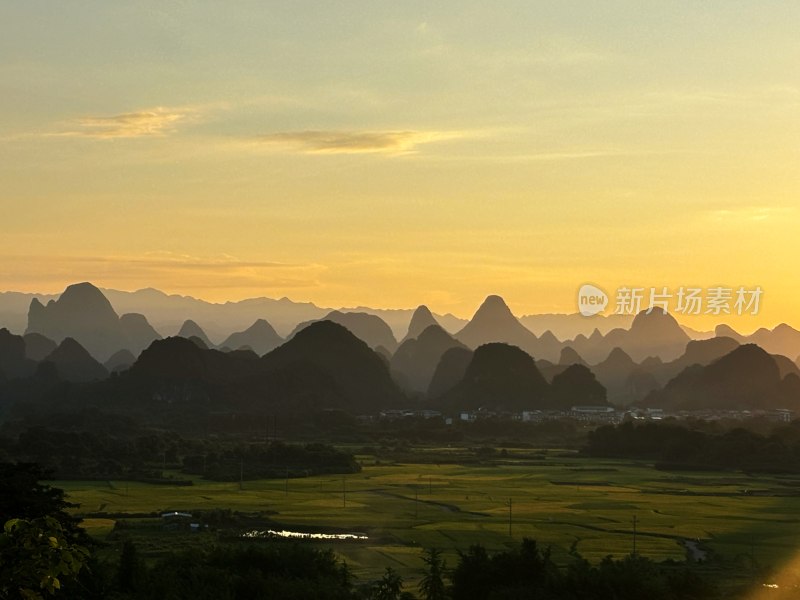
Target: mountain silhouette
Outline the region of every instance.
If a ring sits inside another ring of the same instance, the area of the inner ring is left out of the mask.
[[[59,343],[69,336],[77,341],[93,356],[105,361],[114,353],[123,348],[138,352],[159,336],[141,315],[124,315],[120,318],[102,292],[91,283],[85,282],[68,286],[57,300],[51,300],[44,306],[35,297],[30,303],[26,333],[39,333]]]
[[[137,378],[153,381],[177,384],[188,382],[206,384],[233,384],[244,381],[253,376],[257,369],[253,362],[239,357],[233,353],[225,353],[203,347],[191,339],[175,336],[153,342],[137,359],[130,371]]]
[[[434,399],[438,398],[453,388],[464,378],[465,374],[473,355],[472,351],[465,347],[453,347],[443,353],[436,367],[431,379],[427,392],[428,397]]]
[[[299,331],[288,341],[260,359],[262,371],[277,372],[291,367],[310,365],[330,378],[340,390],[346,406],[337,407],[359,412],[373,413],[382,408],[401,405],[406,400],[392,379],[383,359],[346,327],[326,319],[309,325]]]
[[[117,352],[108,359],[103,365],[108,372],[110,373],[122,371],[130,368],[136,361],[136,358],[128,349],[124,349]]]
[[[103,365],[93,358],[87,350],[72,338],[66,337],[54,351],[45,358],[43,362],[48,362],[54,365],[61,380],[76,383],[90,382],[107,378],[108,372]]]
[[[139,353],[148,346],[155,340],[160,339],[161,335],[153,328],[142,314],[134,313],[128,313],[120,316],[119,321],[119,326],[122,334],[126,341],[126,345],[123,348],[128,350],[135,355]]]
[[[688,343],[684,353],[675,360],[665,363],[653,371],[662,385],[677,375],[686,368],[695,365],[705,366],[730,353],[740,345],[735,339],[727,337],[714,337],[702,340],[693,340]]]
[[[489,343],[480,346],[475,350],[462,381],[442,397],[441,402],[444,408],[455,411],[483,409],[504,412],[517,412],[545,407],[549,387],[531,356],[518,347],[503,343]]]
[[[603,336],[615,328],[629,329],[633,319],[632,315],[613,314],[605,315],[598,315],[588,318],[578,313],[571,314],[540,314],[524,315],[519,317],[520,322],[538,337],[547,331],[551,331],[558,339],[565,340],[573,339],[579,335],[588,336],[597,328]]]
[[[118,315],[129,313],[145,314],[149,323],[159,331],[174,333],[187,318],[203,324],[206,332],[212,339],[222,339],[233,331],[243,331],[259,318],[266,318],[280,336],[288,336],[298,323],[322,319],[336,307],[320,307],[308,302],[295,302],[287,298],[276,299],[261,297],[232,302],[213,303],[191,297],[165,293],[157,289],[147,288],[131,292],[102,288],[102,292],[111,303]],[[6,325],[13,333],[25,332],[28,310],[32,299],[37,296],[42,303],[57,299],[58,295],[20,293],[16,292],[0,292],[0,325]],[[413,309],[375,309],[364,306],[353,308],[338,308],[342,312],[361,312],[377,316],[389,325],[395,338],[399,339],[405,336],[413,313]],[[451,334],[462,328],[467,321],[448,313],[435,315],[439,325]]]
[[[58,295],[46,294],[38,294],[8,291],[0,292],[0,326],[8,328],[10,332],[17,334],[23,334],[27,325],[28,311],[32,300],[37,297],[45,303],[52,299],[56,299]]]
[[[234,331],[243,331],[259,318],[267,318],[280,334],[287,335],[298,322],[320,318],[332,309],[318,307],[311,303],[293,302],[287,298],[276,299],[266,298],[253,298],[235,302],[213,303],[187,296],[169,295],[157,289],[148,288],[132,292],[105,290],[104,292],[118,312],[138,312],[146,315],[148,319],[159,331],[176,332],[187,318],[207,325],[206,332],[216,339],[221,339]]]
[[[465,345],[457,341],[438,325],[434,324],[426,328],[418,337],[408,339],[400,345],[392,358],[390,363],[392,375],[401,387],[412,392],[423,393],[427,392],[436,369],[443,354],[451,348],[462,348],[467,349]]]
[[[639,366],[622,348],[616,347],[608,354],[605,360],[593,366],[592,370],[601,384],[607,389],[607,399],[616,405],[627,405],[643,398],[651,389],[644,390],[638,389],[633,385],[635,381],[632,377],[637,371]]]
[[[770,353],[792,357],[797,355],[800,351],[800,332],[787,324],[781,323],[772,329],[761,328],[748,336],[740,334],[725,324],[717,326],[714,333],[718,337],[731,337],[741,344],[754,343]]]
[[[680,326],[673,316],[660,310],[653,310],[652,312],[642,311],[636,315],[628,332],[622,347],[635,361],[640,361],[650,356],[657,356],[665,360],[672,360],[682,355],[690,339]]]
[[[792,374],[800,376],[800,370],[792,360],[785,356],[778,354],[772,354],[771,356],[778,366],[781,379],[785,378],[787,375]]]
[[[588,363],[595,364],[603,360],[614,348],[618,347],[625,351],[634,361],[640,362],[651,356],[657,356],[666,361],[674,360],[684,352],[686,345],[691,339],[673,317],[658,309],[648,313],[644,311],[639,312],[633,320],[630,329],[617,328],[609,331],[604,335],[596,328],[589,337],[578,336],[569,343]]]
[[[216,373],[208,367],[205,357],[206,351],[190,340],[181,336],[175,336],[156,341],[139,356],[131,370],[134,375],[157,379],[178,381],[185,380],[203,380],[207,378],[213,378]]]
[[[206,350],[210,349],[208,344],[204,340],[197,336],[192,335],[185,339],[187,339],[195,345],[202,350]]]
[[[689,366],[695,364],[707,365],[733,351],[740,345],[735,339],[726,337],[717,337],[704,340],[694,340],[689,342],[686,347],[684,354],[675,361],[685,366]]]
[[[562,347],[557,364],[545,359],[537,359],[536,364],[542,374],[549,383],[552,383],[555,376],[565,371],[571,364],[579,364],[589,366],[583,359],[572,347],[567,345]],[[541,337],[545,338],[548,334],[553,335],[548,331]]]
[[[583,359],[571,346],[566,346],[562,348],[558,364],[564,366],[568,366],[574,364],[580,364],[586,366],[586,363]]]
[[[35,371],[36,366],[36,362],[26,356],[26,347],[23,337],[10,333],[8,329],[2,328],[0,331],[0,371],[6,380],[28,377]]]
[[[214,344],[209,339],[204,330],[194,321],[188,318],[183,324],[178,332],[177,336],[187,339],[194,337],[201,341],[205,348],[213,348]]]
[[[200,412],[214,406],[217,412],[236,411],[259,414],[304,416],[329,409],[372,414],[388,406],[403,406],[404,398],[390,377],[387,366],[379,356],[344,327],[328,321],[322,321],[309,326],[287,342],[260,358],[251,351],[225,351],[202,349],[186,338],[176,337],[155,342],[143,352],[129,372],[131,378],[136,382],[131,389],[147,389],[149,394]],[[167,408],[160,404],[156,409],[162,411]]]
[[[782,323],[771,330],[761,329],[749,336],[748,341],[757,344],[772,354],[776,354],[786,356],[795,356],[800,350],[800,331],[784,323]]]
[[[258,319],[247,329],[241,332],[231,334],[226,340],[222,342],[221,346],[235,350],[245,347],[250,349],[259,355],[265,354],[282,344],[284,340],[279,336],[271,325],[265,319]]]
[[[780,370],[773,357],[755,344],[744,344],[707,366],[696,365],[689,367],[667,383],[663,390],[651,394],[646,400],[647,404],[675,410],[727,409],[746,410],[780,408],[797,408],[799,399],[788,399],[782,396]],[[786,401],[793,401],[794,405],[788,406]]]
[[[368,313],[332,311],[321,320],[333,322],[346,328],[373,349],[381,346],[390,352],[394,352],[397,347],[397,342],[389,326],[379,317]],[[294,337],[301,331],[317,321],[308,321],[299,324],[289,337]]]
[[[26,357],[38,362],[42,360],[54,350],[55,350],[58,344],[52,340],[39,333],[28,333],[23,336],[25,344]]]
[[[728,325],[724,324],[720,324],[715,328],[714,332],[716,337],[727,337],[735,340],[740,344],[745,343],[745,336],[741,335]]]
[[[404,338],[402,339],[401,344],[410,339],[415,339],[419,337],[419,335],[429,327],[433,325],[439,325],[428,307],[424,305],[420,305],[414,312],[411,318],[407,332]]]
[[[538,358],[543,358],[553,361],[557,360],[561,344],[551,335],[541,341],[515,317],[503,299],[496,295],[490,295],[483,302],[467,325],[455,335],[456,339],[473,349],[485,344],[493,342],[500,342],[515,346]]]
[[[562,373],[570,364],[555,364],[549,360],[541,359],[534,360],[538,368],[548,383],[552,383],[553,378],[558,374]]]
[[[550,395],[552,407],[567,411],[571,406],[582,405],[608,405],[606,398],[606,389],[596,378],[593,372],[583,364],[576,363],[570,365],[562,372],[554,376],[551,386]]]

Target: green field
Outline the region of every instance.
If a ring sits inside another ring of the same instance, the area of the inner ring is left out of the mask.
[[[779,566],[788,561],[800,546],[800,478],[777,476],[754,477],[732,472],[662,472],[634,462],[578,458],[551,453],[546,460],[524,460],[513,456],[490,465],[416,464],[371,465],[372,457],[361,456],[364,471],[349,476],[322,476],[285,480],[245,481],[241,490],[238,483],[218,483],[196,479],[193,486],[151,485],[133,482],[57,482],[80,507],[74,512],[87,518],[86,527],[96,537],[108,540],[117,520],[151,556],[191,544],[209,543],[216,533],[166,532],[159,519],[113,517],[104,519],[102,514],[137,514],[176,510],[189,512],[217,508],[263,514],[288,529],[358,532],[370,536],[367,542],[333,542],[333,547],[362,579],[377,577],[389,565],[412,581],[419,573],[421,548],[434,546],[445,550],[452,562],[456,551],[478,542],[491,549],[503,549],[526,536],[551,546],[557,562],[566,562],[572,544],[585,557],[595,562],[607,555],[623,556],[633,550],[632,519],[637,518],[636,550],[650,558],[683,560],[688,556],[684,540],[692,540],[711,562],[741,569],[750,568],[753,556],[759,564]],[[509,498],[511,505],[512,533],[509,537]]]

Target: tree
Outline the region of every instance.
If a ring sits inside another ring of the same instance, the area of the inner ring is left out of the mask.
[[[36,600],[55,595],[65,583],[74,582],[88,561],[89,552],[86,548],[70,541],[58,520],[50,516],[30,520],[22,519],[12,519],[7,521],[0,536],[0,597],[5,598],[19,597],[28,600]]]
[[[0,524],[4,525],[0,538],[0,598],[15,598],[36,599],[55,594],[66,584],[72,584],[88,563],[89,553],[85,546],[90,541],[78,524],[78,520],[67,514],[66,509],[75,506],[64,499],[65,491],[39,482],[47,475],[38,465],[31,463],[0,463]]]
[[[398,600],[401,594],[403,581],[401,576],[395,571],[391,567],[387,567],[383,576],[374,586],[370,595],[371,600]]]
[[[36,519],[49,516],[57,520],[64,534],[69,538],[84,542],[83,532],[77,525],[77,520],[68,514],[65,509],[76,506],[65,500],[63,490],[41,483],[40,480],[47,478],[48,474],[36,463],[0,463],[0,524],[12,519]]]
[[[131,592],[136,591],[139,586],[142,577],[143,565],[141,560],[138,555],[136,547],[129,539],[123,543],[117,573],[117,584],[120,590],[124,592]]]
[[[447,597],[444,579],[446,564],[441,556],[441,552],[437,548],[432,548],[424,551],[422,559],[426,566],[425,572],[419,584],[419,589],[425,600],[443,600]]]

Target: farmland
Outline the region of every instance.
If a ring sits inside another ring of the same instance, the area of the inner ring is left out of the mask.
[[[389,565],[411,581],[419,574],[421,549],[438,546],[453,563],[456,552],[478,542],[490,549],[503,549],[527,536],[551,547],[556,562],[567,563],[572,548],[594,563],[608,555],[622,556],[634,550],[633,521],[636,517],[636,552],[656,560],[704,558],[710,569],[732,569],[746,577],[758,565],[781,565],[794,555],[800,536],[800,477],[752,476],[734,472],[659,472],[646,463],[582,458],[567,452],[550,451],[538,454],[516,451],[479,464],[435,463],[430,456],[446,457],[448,449],[419,450],[419,462],[378,463],[373,456],[358,455],[364,469],[352,475],[215,483],[196,478],[190,487],[118,481],[60,481],[55,484],[67,490],[69,500],[81,504],[74,512],[86,518],[85,526],[97,539],[109,541],[108,551],[113,552],[117,541],[128,535],[150,558],[190,544],[206,544],[232,532],[213,528],[197,533],[167,530],[155,513],[172,510],[194,513],[223,509],[244,515],[243,527],[365,534],[369,540],[333,542],[332,546],[362,580],[376,577]]]

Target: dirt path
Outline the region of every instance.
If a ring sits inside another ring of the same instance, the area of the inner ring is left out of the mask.
[[[483,517],[490,517],[487,513],[463,510],[456,505],[442,502],[417,498],[417,499],[404,495],[386,491],[387,490],[374,489],[369,492],[379,495],[401,499],[413,502],[417,501],[418,502],[438,507],[450,512],[465,514]]]

